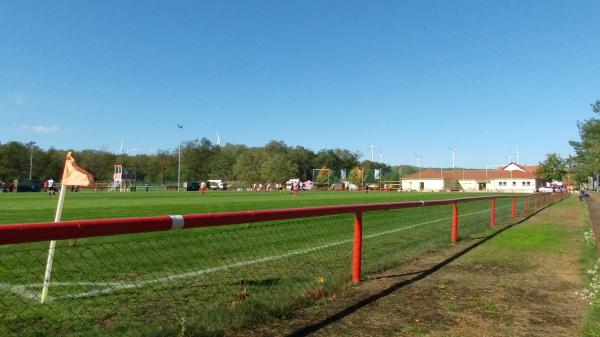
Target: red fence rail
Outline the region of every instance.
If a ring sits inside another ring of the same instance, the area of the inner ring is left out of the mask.
[[[495,226],[495,199],[512,199],[512,205],[511,214],[514,218],[517,214],[515,198],[526,198],[525,208],[528,208],[528,198],[533,195],[535,203],[533,207],[543,206],[551,201],[563,198],[567,193],[549,193],[530,195],[498,195],[441,200],[381,203],[282,209],[199,214],[156,216],[148,217],[101,219],[56,222],[31,223],[0,225],[0,245],[15,244],[43,241],[72,239],[173,230],[271,221],[344,214],[355,214],[354,226],[352,276],[353,282],[359,282],[361,273],[362,216],[364,212],[445,205],[453,205],[451,240],[454,244],[459,239],[458,204],[486,200],[491,200],[490,211],[490,226]]]

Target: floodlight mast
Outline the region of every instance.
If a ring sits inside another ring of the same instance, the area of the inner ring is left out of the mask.
[[[178,159],[178,166],[177,185],[177,189],[179,192],[180,188],[180,180],[181,162],[181,131],[179,133],[179,140]],[[180,130],[182,130],[183,126],[181,124],[177,124],[178,129]]]
[[[419,180],[421,177],[420,160],[420,158],[418,154],[414,153],[412,154],[416,157],[417,167],[419,174]]]
[[[32,141],[27,144],[30,145],[31,149],[30,160],[29,179],[30,181],[32,178],[32,164],[33,152],[33,148],[36,143],[35,141]]]
[[[455,152],[456,148],[455,145],[451,145],[450,149],[452,153],[452,168],[455,169]]]

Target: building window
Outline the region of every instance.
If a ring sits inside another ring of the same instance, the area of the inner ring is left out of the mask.
[[[527,185],[528,186],[530,186],[530,182],[528,180]]]
[[[526,182],[524,180],[522,183],[522,186],[526,186]]]
[[[512,184],[514,188],[516,185],[516,181],[513,181]]]

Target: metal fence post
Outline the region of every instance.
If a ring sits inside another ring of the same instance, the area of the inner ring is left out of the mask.
[[[543,208],[544,206],[545,193],[541,195],[540,202],[540,207]]]
[[[525,202],[524,211],[528,210],[529,206],[529,201],[528,196],[525,196]]]
[[[495,226],[495,199],[491,199],[490,214],[490,226]]]
[[[352,282],[359,283],[361,278],[361,260],[362,238],[362,213],[360,212],[355,213],[353,246],[352,265]]]
[[[516,205],[516,200],[513,196],[512,201],[512,213],[511,211],[512,218],[515,218],[517,216]]]
[[[457,203],[453,201],[452,216],[452,222],[451,235],[451,239],[452,243],[456,243],[458,239],[458,210]]]

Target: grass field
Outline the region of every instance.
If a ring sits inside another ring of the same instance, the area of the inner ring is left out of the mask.
[[[38,304],[48,243],[0,246],[0,335],[97,336],[119,335],[130,336],[217,335],[275,318],[284,318],[324,297],[349,285],[353,227],[352,214],[324,217],[166,232],[86,239],[80,239],[74,247],[68,247],[65,241],[59,243],[54,263],[49,304]],[[67,194],[63,220],[181,214],[379,202],[454,198],[474,195],[459,193],[416,193],[306,192],[294,197],[286,193],[232,192],[211,193],[171,192],[102,193],[86,192]],[[451,208],[447,206],[430,207],[368,213],[364,215],[363,271],[365,275],[402,263],[429,250],[439,249],[449,244]],[[4,194],[0,196],[3,211],[0,215],[0,224],[45,221],[52,220],[56,199],[44,194]],[[489,201],[460,204],[460,237],[466,239],[489,231]],[[501,225],[510,222],[510,199],[497,200],[497,222]],[[525,205],[521,197],[519,210]]]

